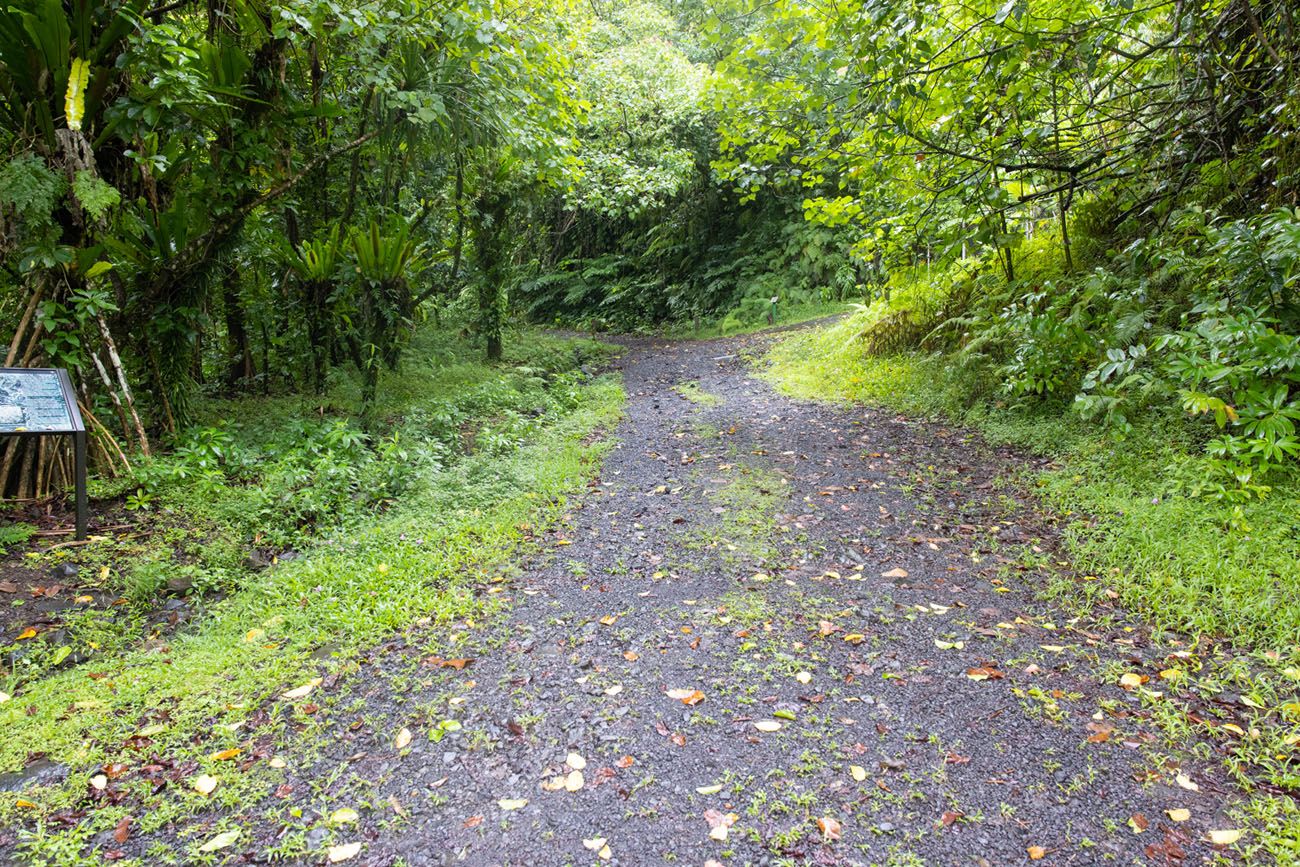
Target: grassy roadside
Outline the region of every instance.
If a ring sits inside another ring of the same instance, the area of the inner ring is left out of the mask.
[[[309,722],[301,704],[267,718],[264,708],[285,691],[346,670],[357,652],[415,624],[431,629],[477,621],[492,612],[495,598],[482,587],[566,511],[567,499],[591,477],[607,445],[592,438],[618,420],[624,395],[616,378],[580,375],[577,342],[529,336],[505,367],[490,368],[471,360],[465,350],[445,344],[418,345],[406,372],[390,386],[384,412],[395,418],[403,452],[386,455],[421,468],[382,511],[359,511],[340,525],[300,544],[299,556],[241,576],[223,599],[208,603],[190,627],[23,682],[0,708],[0,771],[16,771],[37,757],[68,767],[65,782],[30,787],[0,801],[0,826],[25,828],[24,856],[30,863],[74,863],[91,835],[112,830],[129,809],[141,828],[158,827],[209,805],[188,783],[196,774],[217,773],[234,760],[266,766],[265,745],[290,728]],[[205,494],[188,483],[160,487],[154,509],[201,513],[221,527],[216,517],[245,503],[249,487],[226,484]],[[182,768],[185,776],[160,789],[144,765]],[[460,455],[448,453],[446,427],[459,439],[472,435],[476,445]],[[192,863],[191,855],[158,852],[156,862]],[[241,785],[257,791],[258,768],[248,768]],[[268,418],[265,405],[225,408]],[[231,784],[220,795],[237,803],[243,789]],[[255,424],[241,436],[250,441],[266,433]],[[348,384],[344,383],[336,399],[346,404]]]
[[[861,402],[974,427],[990,442],[1015,445],[1053,458],[1053,468],[1026,480],[1054,512],[1069,517],[1065,538],[1077,574],[1063,574],[1039,591],[1051,601],[1102,618],[1113,599],[1155,626],[1155,636],[1182,655],[1149,674],[1163,689],[1154,690],[1147,707],[1173,743],[1185,745],[1197,737],[1249,796],[1238,815],[1255,829],[1239,849],[1252,864],[1269,857],[1288,864],[1300,857],[1300,810],[1292,796],[1300,791],[1300,489],[1294,481],[1276,486],[1267,499],[1244,505],[1244,525],[1229,506],[1186,493],[1197,474],[1199,448],[1177,419],[1153,419],[1122,440],[1057,411],[1030,411],[971,396],[986,393],[942,357],[914,355],[869,356],[860,349],[861,315],[821,329],[793,335],[775,346],[764,361],[765,375],[785,392],[800,398]]]

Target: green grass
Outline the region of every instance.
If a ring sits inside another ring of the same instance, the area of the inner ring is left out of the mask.
[[[31,755],[42,754],[73,769],[66,785],[23,793],[35,807],[19,807],[12,798],[0,802],[0,821],[34,828],[40,816],[83,802],[89,777],[108,762],[138,763],[139,755],[123,742],[147,729],[151,752],[173,759],[204,757],[218,749],[246,747],[247,736],[221,727],[239,722],[284,691],[330,671],[346,671],[357,652],[415,624],[447,638],[449,624],[477,624],[494,611],[494,597],[480,592],[480,583],[508,569],[520,551],[564,514],[570,496],[582,491],[609,445],[596,435],[616,423],[624,400],[620,383],[614,377],[552,382],[550,387],[566,389],[537,420],[524,411],[538,399],[539,390],[514,383],[515,398],[482,394],[518,377],[534,377],[527,364],[534,357],[573,358],[574,342],[532,337],[511,365],[488,368],[460,349],[451,357],[414,357],[401,377],[393,377],[383,407],[411,436],[408,458],[442,440],[419,441],[410,425],[476,392],[483,405],[465,410],[466,416],[487,417],[480,428],[508,427],[471,454],[422,463],[420,473],[386,509],[358,515],[306,544],[304,556],[245,576],[229,597],[203,606],[194,626],[164,640],[138,645],[21,684],[10,701],[0,704],[0,772],[21,769]],[[162,493],[160,506],[216,515],[213,526],[221,526],[221,492],[208,504],[190,488]],[[116,812],[104,809],[66,834],[43,831],[50,849],[114,824]],[[151,806],[156,815],[174,817],[201,806],[190,793],[170,793]],[[278,417],[251,404],[224,408],[269,420]],[[250,424],[244,439],[253,442],[278,420]],[[506,423],[511,409],[530,422],[517,430]],[[285,398],[278,407],[287,412],[308,402]],[[346,384],[337,400],[347,403]]]
[[[855,306],[850,302],[825,302],[779,305],[774,323],[768,324],[765,311],[760,313],[738,311],[702,322],[697,327],[691,322],[681,321],[666,329],[665,336],[682,339],[696,339],[703,340],[754,333],[774,327],[793,325],[848,312]]]

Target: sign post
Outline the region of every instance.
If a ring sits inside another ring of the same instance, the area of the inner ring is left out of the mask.
[[[87,448],[86,432],[69,376],[65,369],[35,368],[0,368],[0,436],[19,436],[68,435],[73,437],[76,517],[76,540],[85,540],[88,531]]]

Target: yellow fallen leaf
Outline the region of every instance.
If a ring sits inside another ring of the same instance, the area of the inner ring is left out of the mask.
[[[1184,822],[1189,820],[1191,815],[1190,810],[1185,808],[1174,808],[1165,811],[1167,816],[1173,821],[1178,822]]]
[[[1129,672],[1122,675],[1119,681],[1120,686],[1127,689],[1132,689],[1140,686],[1148,679],[1142,675],[1133,672]]]
[[[572,793],[581,790],[585,784],[584,776],[581,771],[575,770],[564,777],[564,786],[565,790]]]
[[[397,750],[401,750],[407,747],[411,743],[413,735],[408,728],[403,727],[398,733],[394,741],[394,745]]]
[[[696,788],[697,793],[707,796],[717,794],[721,792],[724,787],[720,784],[716,784],[714,785],[704,786]]]
[[[35,637],[38,633],[36,629],[31,627],[27,627],[14,639],[19,641],[28,640]]]
[[[265,630],[258,628],[253,628],[246,633],[243,640],[247,643],[253,643],[258,641],[265,637],[266,633]]]
[[[779,731],[782,727],[781,723],[774,720],[760,720],[753,723],[755,729],[760,731],[769,733]]]
[[[341,844],[329,847],[327,851],[327,855],[329,863],[337,863],[349,860],[355,857],[361,850],[362,846],[362,842],[353,842],[351,843]]]
[[[509,811],[521,809],[528,804],[528,799],[498,799],[498,806],[504,811]]]
[[[220,850],[234,844],[238,840],[241,835],[241,829],[233,829],[228,831],[220,833],[201,846],[198,851],[202,853],[208,853]]]
[[[36,809],[38,805],[30,801],[23,799],[16,799],[15,804],[16,808],[28,809]]]
[[[669,698],[680,701],[689,706],[693,706],[705,700],[705,695],[701,690],[683,689],[669,689],[666,693]]]
[[[893,579],[910,577],[908,571],[900,567],[882,573],[882,577]]]
[[[285,768],[286,764],[285,760],[279,757],[272,757],[268,763],[272,768],[279,769]]]
[[[304,698],[312,692],[314,688],[323,682],[323,678],[318,677],[311,680],[299,687],[288,691],[282,694],[282,698],[289,700],[295,700]]]
[[[334,824],[345,824],[357,822],[360,819],[358,813],[353,809],[345,807],[336,809],[329,817],[329,821]]]
[[[193,788],[201,794],[205,795],[210,795],[216,788],[218,784],[218,779],[208,774],[203,774],[196,778],[193,784]]]
[[[241,754],[242,750],[238,748],[222,750],[211,754],[209,759],[216,761],[226,761],[234,758]]]
[[[1210,842],[1216,845],[1231,845],[1237,842],[1241,837],[1243,832],[1239,829],[1227,829],[1223,830],[1211,830],[1207,836]]]
[[[624,688],[622,684],[614,684],[604,690],[604,694],[607,696],[615,696],[622,692]]]
[[[1041,860],[1046,856],[1047,852],[1045,848],[1037,845],[1027,847],[1027,853],[1030,860]]]
[[[619,616],[611,614],[599,618],[599,622],[604,625],[611,626],[615,624]]]
[[[570,752],[566,758],[566,763],[572,770],[579,771],[585,770],[587,763],[584,757],[575,752]]]
[[[1040,648],[1047,651],[1057,653],[1062,652],[1066,649],[1064,646],[1047,644],[1041,644]]]
[[[1220,726],[1224,729],[1239,736],[1245,736],[1245,731],[1240,726],[1231,723],[1227,723]]]
[[[843,636],[843,640],[848,643],[856,645],[865,640],[866,636],[860,633],[848,633]]]
[[[1191,791],[1200,792],[1199,785],[1192,780],[1187,774],[1179,773],[1175,779],[1176,783],[1182,788]]]
[[[800,683],[805,685],[811,682],[812,676],[808,671],[800,671],[795,675],[795,679]]]
[[[108,779],[106,775],[102,774],[97,774],[90,779],[90,784],[95,790],[102,791],[106,789],[108,784]]]
[[[865,781],[868,775],[866,770],[861,766],[855,765],[851,765],[849,769],[851,775],[854,780],[860,782]]]

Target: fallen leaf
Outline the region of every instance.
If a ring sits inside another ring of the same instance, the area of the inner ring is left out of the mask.
[[[615,696],[622,692],[624,687],[620,684],[615,684],[605,689],[603,693],[607,696]]]
[[[108,784],[108,779],[106,775],[102,774],[97,774],[90,779],[90,785],[98,791],[102,791],[106,789]]]
[[[355,857],[361,851],[362,845],[361,841],[336,845],[329,847],[327,851],[327,856],[329,863],[337,863],[349,860]]]
[[[330,814],[329,821],[333,824],[343,824],[354,823],[359,820],[359,814],[353,809],[345,807],[336,810]]]
[[[210,755],[210,759],[214,761],[224,761],[232,759],[240,755],[243,751],[239,748],[230,748],[232,749],[221,750]]]
[[[866,780],[868,775],[864,767],[856,765],[851,765],[849,769],[850,774],[855,781],[861,782]]]
[[[856,645],[862,643],[866,637],[863,633],[848,633],[843,636],[843,640],[847,643]]]
[[[484,818],[482,815],[472,815],[465,820],[462,824],[463,829],[472,829],[479,826],[483,822]]]
[[[278,769],[286,768],[286,764],[285,760],[279,757],[272,757],[268,763],[270,767]]]
[[[121,819],[116,826],[113,833],[113,838],[117,843],[122,844],[126,843],[130,836],[130,827],[132,822],[132,818],[128,816]]]
[[[238,840],[242,833],[240,829],[234,829],[220,833],[198,848],[200,853],[208,853],[220,850],[234,844]]]
[[[7,693],[0,691],[0,705],[10,700],[11,696]]]
[[[1027,849],[1028,856],[1030,860],[1041,860],[1046,856],[1047,850],[1043,847],[1034,845],[1036,846],[1029,846]]]
[[[503,811],[509,811],[521,809],[528,804],[528,799],[501,799],[497,801],[499,806]]]
[[[964,813],[958,811],[948,810],[941,815],[940,824],[945,827],[950,826],[965,815]]]
[[[23,809],[34,809],[39,808],[37,804],[25,799],[17,799],[15,802],[15,807]]]
[[[218,781],[216,777],[204,774],[196,778],[193,784],[193,788],[201,794],[205,795],[209,795],[215,790],[218,785]]]
[[[281,697],[287,700],[295,700],[303,698],[310,694],[313,690],[323,682],[323,678],[318,677],[311,680],[301,686],[283,693]]]
[[[405,748],[411,743],[413,735],[408,728],[403,727],[398,733],[393,744],[397,750],[401,750]]]
[[[574,770],[564,777],[564,786],[565,790],[572,793],[581,790],[585,784],[584,774],[580,771]]]
[[[1121,676],[1118,684],[1125,689],[1133,689],[1138,687],[1150,680],[1147,676],[1132,672],[1128,672]]]
[[[800,671],[795,675],[795,679],[800,683],[805,685],[811,682],[812,676],[808,671]]]
[[[1139,834],[1145,832],[1149,827],[1149,820],[1141,813],[1136,813],[1131,815],[1127,822],[1132,831]]]
[[[755,729],[760,731],[769,733],[778,731],[782,728],[782,724],[774,720],[760,720],[753,723]]]
[[[14,639],[19,641],[28,640],[35,637],[38,633],[38,632],[34,627],[27,627]]]
[[[566,763],[572,770],[581,771],[585,769],[587,765],[585,758],[575,752],[570,752],[566,758]]]
[[[258,628],[253,628],[246,633],[243,640],[247,643],[253,643],[263,639],[266,635],[265,630]]]
[[[617,615],[612,614],[610,615],[605,615],[598,619],[600,623],[607,626],[612,626],[619,620]]]
[[[686,739],[684,735],[680,733],[675,732],[670,735],[670,741],[680,748],[686,744]]]
[[[1186,774],[1181,773],[1176,776],[1175,781],[1180,787],[1190,791],[1199,792],[1201,787]]]
[[[1004,677],[1004,673],[997,669],[989,666],[982,666],[968,669],[966,673],[967,677],[976,681],[981,681],[993,679],[1000,679]]]
[[[1239,829],[1227,829],[1223,830],[1211,830],[1207,836],[1210,842],[1216,845],[1231,845],[1237,842],[1241,837],[1243,832]]]
[[[836,841],[841,839],[841,834],[842,828],[839,821],[830,817],[822,817],[816,820],[817,826],[823,835],[823,839],[830,841]]]
[[[715,785],[704,786],[696,788],[697,793],[707,796],[715,795],[721,792],[724,787],[720,784],[713,784]]]
[[[1191,815],[1190,810],[1185,808],[1174,808],[1165,811],[1167,816],[1173,821],[1178,822],[1184,822],[1189,820]]]
[[[727,838],[729,829],[737,820],[738,816],[734,813],[725,814],[715,809],[707,809],[703,815],[710,828],[709,837],[717,842],[725,842]]]
[[[667,691],[668,698],[681,701],[684,705],[693,706],[705,700],[705,695],[701,690],[681,689],[671,689]]]
[[[882,573],[882,577],[893,579],[905,578],[909,577],[908,571],[900,567]]]

